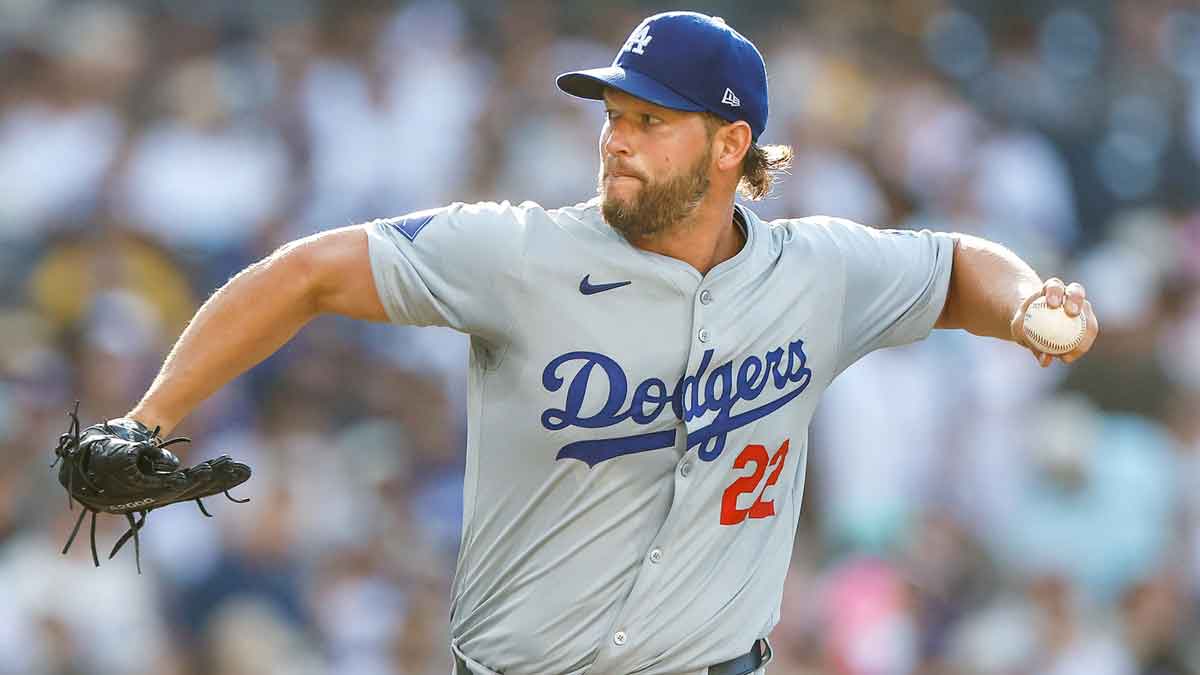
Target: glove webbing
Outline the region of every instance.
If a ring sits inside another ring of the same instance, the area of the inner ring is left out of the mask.
[[[73,510],[73,483],[76,472],[75,464],[82,461],[82,467],[87,465],[86,451],[80,448],[78,411],[79,401],[75,401],[74,411],[68,413],[72,421],[67,433],[61,435],[58,446],[55,451],[57,457],[50,467],[52,470],[61,460],[72,465],[68,480],[70,484],[67,489],[69,510]],[[140,560],[140,541],[138,533],[144,525],[150,509],[139,511],[141,517],[135,522],[132,513],[124,514],[129,523],[129,529],[119,538],[110,552],[108,559],[112,559],[127,541],[132,537],[134,541],[135,553],[135,562],[138,574],[141,575]],[[81,512],[61,553],[65,555],[71,547],[85,516],[91,512],[90,535],[91,554],[96,568],[100,565],[97,552],[95,536],[96,516],[100,511],[80,502]],[[157,425],[152,435],[158,449],[179,442],[191,442],[189,437],[180,437],[162,441],[157,437],[161,428]],[[86,471],[79,471],[82,480],[98,494],[103,494],[103,490],[91,482]],[[206,509],[200,497],[194,499],[204,516],[213,517]],[[228,499],[236,503],[248,503],[250,498],[240,499],[234,498],[227,490],[223,493]]]

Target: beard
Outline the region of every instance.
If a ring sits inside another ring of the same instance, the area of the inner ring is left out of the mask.
[[[711,147],[687,170],[680,175],[661,181],[644,180],[640,190],[635,196],[626,201],[608,194],[604,182],[605,166],[601,166],[598,189],[601,200],[601,211],[605,222],[618,231],[628,240],[650,239],[671,231],[682,221],[692,214],[707,193],[710,183],[708,168],[711,158]]]

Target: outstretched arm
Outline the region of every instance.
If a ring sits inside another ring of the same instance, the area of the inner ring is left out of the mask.
[[[1011,340],[1031,349],[1041,366],[1048,367],[1054,358],[1031,347],[1024,338],[1024,318],[1026,310],[1033,301],[1045,295],[1048,307],[1055,308],[1064,306],[1068,315],[1075,316],[1084,313],[1087,319],[1087,333],[1077,350],[1059,357],[1066,363],[1072,363],[1089,351],[1099,332],[1099,325],[1083,286],[1077,283],[1067,284],[1055,277],[1043,282],[1034,270],[1014,253],[1001,245],[970,235],[955,235],[956,244],[949,291],[944,309],[935,327],[947,329],[963,329],[973,334]]]
[[[367,235],[360,225],[317,234],[288,244],[236,275],[204,303],[177,341],[145,396],[127,415],[152,429],[160,425],[164,436],[204,400],[239,375],[275,352],[316,316],[328,313],[381,322],[389,320],[377,294],[369,257]]]

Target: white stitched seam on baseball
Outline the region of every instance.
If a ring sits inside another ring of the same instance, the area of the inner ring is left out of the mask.
[[[1070,351],[1082,341],[1079,336],[1070,343],[1066,344],[1050,341],[1035,333],[1029,333],[1028,335],[1037,346],[1050,350],[1063,351]]]

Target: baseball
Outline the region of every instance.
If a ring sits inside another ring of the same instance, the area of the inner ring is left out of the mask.
[[[1024,335],[1030,344],[1046,354],[1057,355],[1067,354],[1078,348],[1086,334],[1086,319],[1083,313],[1075,317],[1069,316],[1063,308],[1052,309],[1047,306],[1045,297],[1034,300],[1027,310],[1024,322]]]

